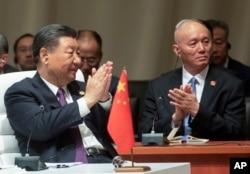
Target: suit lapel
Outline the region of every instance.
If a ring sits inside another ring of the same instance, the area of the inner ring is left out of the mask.
[[[37,90],[38,91],[43,95],[40,96],[45,96],[42,98],[45,98],[47,102],[46,103],[50,103],[50,107],[51,106],[54,108],[62,107],[61,106],[59,102],[53,93],[49,88],[44,82],[41,78],[37,72],[33,78],[34,80],[33,86],[34,84],[34,86]],[[47,105],[44,103],[40,103],[43,105]],[[42,99],[39,101],[43,101]]]
[[[37,72],[33,78],[35,82],[34,84],[33,82],[34,87],[41,93],[42,93],[42,96],[45,96],[46,100],[49,101],[50,105],[54,108],[62,107],[61,106],[59,102],[53,93],[49,88],[44,82],[41,78]],[[72,98],[74,101],[78,99],[83,96],[83,95],[85,91],[85,85],[86,84],[82,83],[81,84],[75,81],[73,81],[67,86],[71,94]],[[42,103],[41,103],[41,104],[45,105]]]
[[[85,83],[81,83],[81,84],[76,81],[74,81],[70,83],[67,87],[71,94],[72,98],[74,101],[80,98],[81,97],[83,97],[85,93]]]
[[[217,89],[218,79],[218,73],[216,73],[216,69],[212,66],[211,67],[210,65],[209,70],[207,74],[207,77],[206,77],[203,91],[200,103],[201,103],[206,106],[207,104],[208,106],[209,102],[213,101],[214,95],[215,94],[217,93],[213,92]]]
[[[167,89],[166,94],[168,94],[168,90],[171,89],[178,88],[179,90],[181,83],[182,85],[182,68],[179,68],[173,71],[173,75],[171,79],[170,80],[170,81],[167,80],[163,83],[169,87],[165,89]],[[172,114],[173,113],[175,112],[175,107],[173,106],[169,107],[169,108]],[[166,101],[167,103],[170,101]]]
[[[173,72],[174,74],[173,78],[174,77],[172,80],[172,83],[170,83],[174,85],[169,89],[178,88],[180,88],[180,86],[182,83],[182,68],[180,68],[178,69]]]

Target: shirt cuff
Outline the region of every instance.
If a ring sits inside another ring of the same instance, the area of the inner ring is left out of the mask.
[[[104,110],[108,111],[110,109],[112,101],[112,96],[109,92],[109,99],[106,101],[102,102],[98,102]]]
[[[88,107],[87,108],[87,104],[83,97],[81,97],[81,98],[77,100],[79,111],[79,112],[81,116],[82,117],[83,117],[89,113],[90,113],[90,111]]]
[[[181,125],[181,121],[179,124],[175,124],[172,120],[171,125],[172,130],[173,128],[177,128]]]

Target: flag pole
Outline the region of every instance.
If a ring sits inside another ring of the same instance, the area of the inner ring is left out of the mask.
[[[131,166],[125,166],[119,167],[114,170],[117,172],[142,172],[149,171],[152,169],[148,166],[134,166],[134,161],[133,156],[134,158],[133,150],[133,146],[130,150],[131,160]]]
[[[132,167],[134,167],[134,162],[133,155],[134,157],[133,152],[133,146],[131,149],[131,157]]]

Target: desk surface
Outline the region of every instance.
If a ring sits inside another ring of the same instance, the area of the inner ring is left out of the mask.
[[[80,164],[82,165],[72,166],[74,167],[55,169],[57,168],[51,168],[47,170],[44,170],[36,172],[25,171],[25,170],[15,167],[16,168],[11,168],[0,170],[0,174],[4,173],[4,174],[8,173],[9,174],[31,174],[35,173],[40,174],[69,174],[86,174],[90,173],[101,174],[111,174],[116,173],[114,170],[114,166],[111,164]],[[134,167],[135,166],[148,166],[152,169],[151,170],[146,172],[132,172],[126,173],[128,172],[122,172],[122,174],[143,174],[141,173],[152,174],[156,173],[159,174],[164,174],[168,173],[175,174],[190,174],[191,169],[190,168],[190,163],[135,163]]]
[[[200,145],[189,145],[185,144],[169,146],[168,145],[162,146],[144,146],[138,141],[133,148],[133,161],[138,162],[190,162],[191,164],[191,174],[216,174],[229,173],[229,163],[231,158],[250,158],[250,141],[213,141]],[[131,161],[131,152],[120,154],[124,158]]]
[[[133,148],[133,154],[136,155],[145,155],[156,154],[154,155],[160,154],[158,155],[167,154],[172,154],[176,155],[181,154],[191,154],[189,155],[196,154],[228,154],[226,155],[233,154],[250,154],[250,141],[212,141],[207,143],[199,145],[189,145],[185,144],[175,145],[155,146],[144,146],[139,142],[137,142]],[[129,151],[128,153],[120,154],[121,155],[129,155]]]

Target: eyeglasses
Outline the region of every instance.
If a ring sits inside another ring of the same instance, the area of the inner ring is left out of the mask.
[[[24,46],[20,46],[22,47],[17,48],[17,51],[22,53],[27,52],[32,52],[32,46],[27,46],[29,47]]]
[[[99,59],[99,57],[80,57],[83,64],[84,63],[91,64],[95,64]]]

